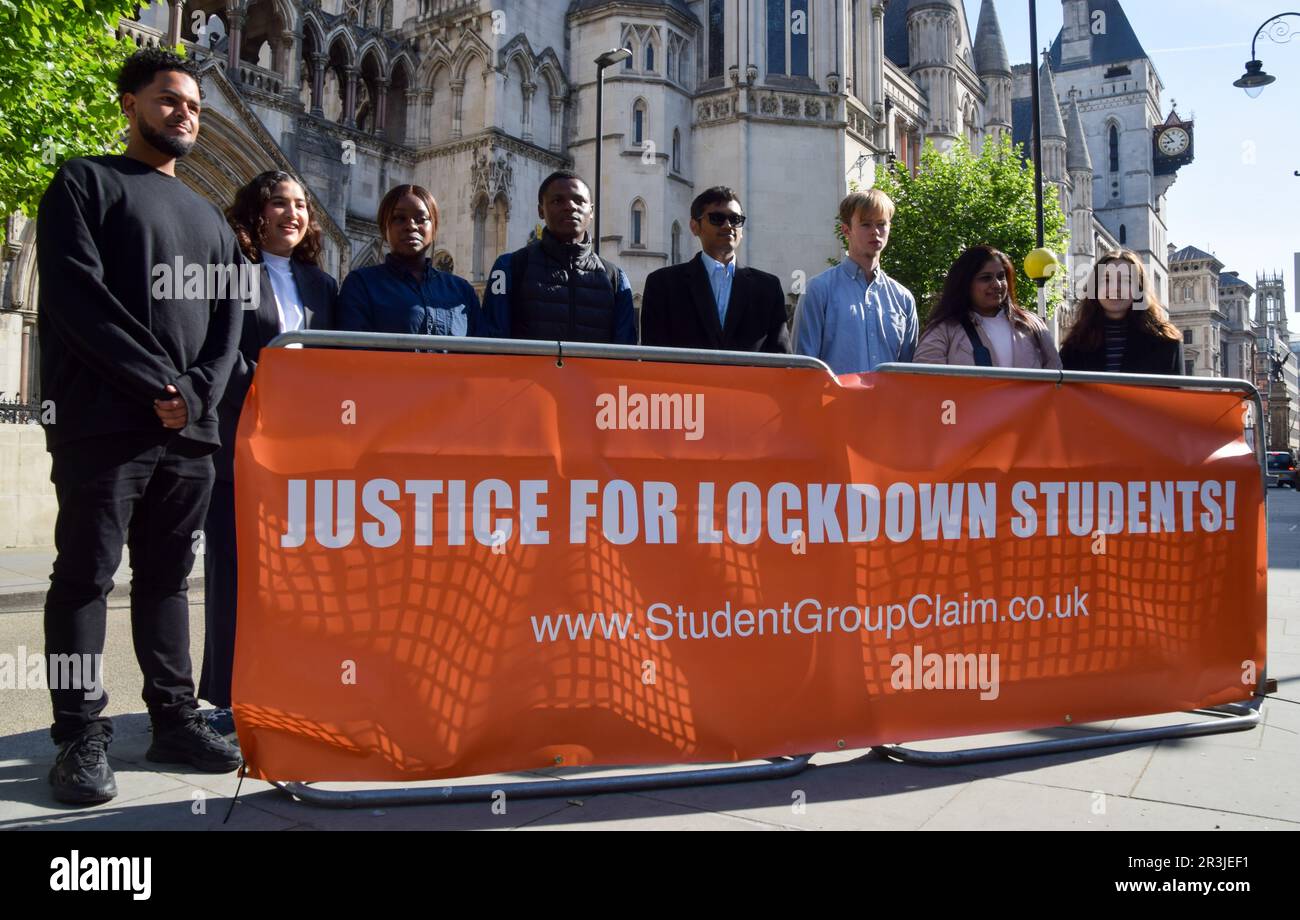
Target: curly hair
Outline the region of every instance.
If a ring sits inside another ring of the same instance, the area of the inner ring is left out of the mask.
[[[303,238],[290,254],[293,260],[317,266],[322,247],[322,234],[315,209],[303,183],[288,173],[280,170],[271,170],[259,174],[237,191],[233,204],[225,210],[225,215],[233,230],[242,252],[253,262],[261,262],[261,237],[264,221],[262,214],[276,187],[283,182],[292,182],[304,189],[308,214],[308,226]]]
[[[137,93],[153,81],[157,73],[167,71],[178,71],[188,74],[195,82],[199,89],[200,98],[203,98],[202,78],[198,63],[195,59],[182,57],[172,52],[157,48],[146,48],[135,52],[127,58],[117,76],[116,86],[119,100],[126,93]]]

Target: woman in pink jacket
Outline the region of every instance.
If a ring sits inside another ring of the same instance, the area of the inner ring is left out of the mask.
[[[1015,269],[1007,255],[992,247],[982,245],[967,248],[949,269],[940,299],[921,334],[913,359],[914,363],[1038,369],[1061,369],[1061,360],[1049,330],[1038,317],[1017,305],[1015,294]]]

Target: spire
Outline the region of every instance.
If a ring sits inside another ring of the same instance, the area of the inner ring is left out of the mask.
[[[1040,112],[1043,140],[1066,140],[1066,134],[1058,100],[1053,74],[1047,54],[1043,54],[1043,62],[1040,67]]]
[[[1010,75],[1011,71],[1004,40],[1002,35],[993,0],[982,0],[974,45],[974,57],[977,73],[982,76],[987,74]]]
[[[1068,121],[1066,134],[1067,138],[1067,171],[1072,172],[1085,170],[1091,173],[1093,169],[1077,102],[1078,89],[1071,89],[1070,94]]]

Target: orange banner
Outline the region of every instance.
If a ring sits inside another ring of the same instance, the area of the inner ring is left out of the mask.
[[[1259,464],[1244,439],[1241,396],[1132,387],[879,374],[833,379],[817,371],[522,357],[277,349],[264,352],[241,420],[235,458],[240,581],[234,696],[239,738],[252,776],[280,780],[414,780],[567,765],[732,761],[1181,710],[1249,699],[1263,673],[1266,613],[1265,517]]]

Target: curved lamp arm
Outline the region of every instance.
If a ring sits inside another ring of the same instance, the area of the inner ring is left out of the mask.
[[[1271,23],[1279,22],[1285,17],[1291,16],[1300,17],[1300,12],[1282,12],[1265,21],[1257,30],[1252,40],[1251,60],[1256,60],[1256,45],[1258,38]],[[1300,32],[1300,30],[1293,31],[1288,26],[1281,26],[1270,31],[1270,40],[1276,43],[1282,43],[1290,41],[1290,37]],[[1277,32],[1277,37],[1272,33]]]

